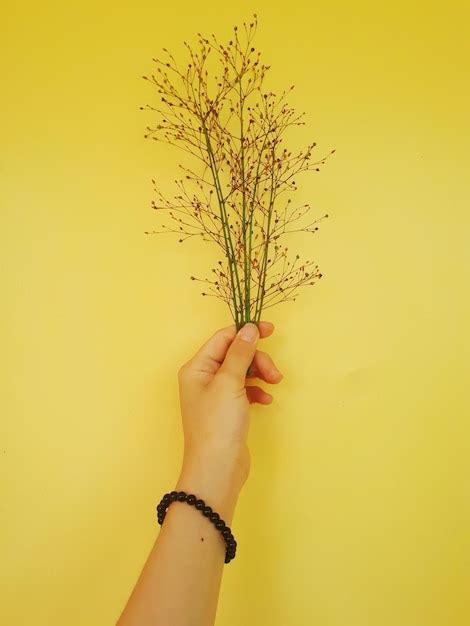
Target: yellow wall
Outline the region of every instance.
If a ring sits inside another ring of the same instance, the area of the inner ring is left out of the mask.
[[[470,127],[468,3],[357,2],[229,3],[87,2],[11,3],[2,19],[1,181],[2,321],[1,524],[1,582],[0,623],[10,626],[102,626],[115,623],[158,532],[153,509],[163,493],[174,486],[182,449],[177,401],[176,369],[212,331],[230,322],[221,303],[203,298],[188,276],[207,267],[210,249],[142,233],[156,225],[150,179],[157,174],[171,185],[178,157],[170,148],[142,138],[150,115],[137,109],[155,96],[141,76],[154,70],[152,59],[165,45],[180,54],[198,30],[229,37],[233,25],[259,13],[258,45],[271,65],[271,85],[297,85],[290,102],[307,113],[307,124],[298,144],[316,139],[321,154],[337,149],[320,174],[303,179],[300,195],[331,215],[314,240],[300,237],[294,245],[316,257],[326,278],[294,303],[283,305],[264,317],[276,323],[276,335],[264,343],[286,376],[271,408],[255,407],[250,438],[253,466],[233,523],[240,549],[236,560],[225,569],[217,626],[460,626],[469,623],[469,432],[469,145]]]

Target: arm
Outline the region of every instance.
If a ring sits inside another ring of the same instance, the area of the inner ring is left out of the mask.
[[[249,403],[269,404],[273,398],[257,386],[246,387],[246,373],[250,363],[254,360],[254,375],[270,383],[277,383],[283,378],[267,354],[256,350],[257,339],[271,335],[274,327],[266,322],[259,322],[259,332],[253,324],[247,325],[254,333],[243,338],[241,330],[237,335],[234,326],[219,330],[179,372],[180,398],[185,443],[183,463],[175,490],[195,494],[218,512],[227,525],[231,526],[239,493],[248,476],[250,459],[246,442],[249,424]],[[176,501],[170,505],[161,529],[117,626],[210,626],[214,624],[225,558],[225,543],[219,531],[199,511],[185,503]]]

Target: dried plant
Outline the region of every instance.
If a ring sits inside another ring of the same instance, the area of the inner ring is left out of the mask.
[[[213,34],[210,40],[198,33],[198,51],[184,41],[189,56],[184,67],[178,65],[173,55],[164,47],[165,59],[152,59],[157,65],[156,74],[142,77],[156,86],[161,104],[157,108],[148,104],[140,108],[158,113],[158,124],[145,135],[178,147],[191,155],[199,167],[179,166],[184,173],[175,182],[179,190],[173,199],[167,199],[151,179],[159,202],[152,201],[152,208],[168,216],[170,223],[145,234],[178,233],[180,243],[195,236],[217,244],[223,257],[213,269],[211,278],[190,278],[205,283],[203,295],[219,298],[227,304],[238,329],[248,321],[259,322],[262,311],[280,302],[294,300],[300,287],[314,284],[322,275],[314,261],[300,259],[299,254],[290,258],[283,239],[287,234],[300,232],[315,233],[326,214],[316,219],[308,219],[310,204],[295,206],[288,195],[297,189],[296,178],[304,171],[318,171],[332,151],[326,157],[313,161],[314,141],[295,155],[281,144],[288,127],[306,125],[285,100],[293,86],[278,95],[262,88],[269,66],[261,63],[260,54],[253,45],[257,24],[256,13],[251,24],[244,23],[244,37],[240,37],[236,25],[228,45],[221,45]],[[209,65],[213,59],[221,63],[213,74]]]

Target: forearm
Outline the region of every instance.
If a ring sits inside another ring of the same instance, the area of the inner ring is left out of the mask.
[[[175,501],[170,505],[161,529],[125,609],[116,626],[210,626],[214,624],[224,564],[226,546],[220,531],[194,507],[184,502]],[[232,522],[240,487],[233,464],[225,458],[205,458],[192,456],[184,462],[175,490],[194,494],[205,501],[230,526]]]

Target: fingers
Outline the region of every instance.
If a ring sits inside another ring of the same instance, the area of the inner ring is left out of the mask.
[[[237,385],[244,387],[246,374],[247,370],[251,363],[255,355],[257,342],[259,338],[259,331],[257,326],[253,323],[249,323],[244,325],[236,335],[227,351],[225,358],[218,372],[218,375],[229,375]]]
[[[226,353],[236,334],[235,324],[221,329],[216,332],[212,336],[197,352],[191,360],[191,364],[199,370],[207,372],[214,373],[218,370],[225,357]]]
[[[268,383],[275,384],[280,382],[283,378],[283,374],[278,370],[270,356],[265,352],[257,350],[254,357],[250,378],[259,378]]]
[[[272,403],[273,397],[258,386],[247,386],[246,389],[247,396],[250,404],[257,403],[266,405]]]
[[[274,326],[272,323],[264,321],[260,321],[258,325],[260,336],[260,338],[265,338],[271,335],[274,331]]]
[[[236,328],[234,324],[217,331],[197,352],[191,360],[191,364],[201,371],[215,373],[223,362],[228,349],[236,335]],[[274,330],[274,326],[271,322],[260,321],[258,325],[260,339],[270,336]]]

